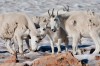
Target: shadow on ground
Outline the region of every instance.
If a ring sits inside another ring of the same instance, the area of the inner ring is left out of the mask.
[[[41,46],[38,51],[44,52],[48,51],[51,52],[51,47],[49,46]],[[80,45],[77,47],[82,48],[89,47],[91,45]],[[63,45],[61,45],[61,51],[64,51],[66,47]],[[57,47],[54,47],[54,51],[57,52],[58,51]],[[70,45],[68,45],[68,49],[72,49],[72,46]]]

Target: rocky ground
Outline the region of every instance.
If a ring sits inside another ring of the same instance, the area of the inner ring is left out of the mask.
[[[66,54],[64,47],[65,48],[63,44],[61,45],[62,53],[57,54],[57,48],[55,44],[55,54],[53,55],[49,54],[51,53],[51,50],[49,40],[45,39],[39,44],[39,48],[38,52],[29,52],[29,49],[28,51],[25,41],[24,44],[24,57],[18,54],[16,55],[12,55],[9,53],[8,53],[3,40],[0,39],[0,66],[100,66],[100,54],[95,55],[91,54],[94,50],[95,46],[93,42],[90,38],[83,38],[82,40],[82,44],[78,44],[80,45],[78,46],[80,49],[78,55],[72,55],[71,52],[67,52]],[[72,10],[86,10],[90,9],[95,12],[99,12],[100,10],[100,0],[0,0],[0,13],[11,12],[24,12],[30,15],[31,16],[37,15],[38,16],[46,12],[47,12],[48,9],[52,9],[53,8],[58,9],[62,9],[64,5],[65,6],[69,5],[71,11]],[[72,42],[70,38],[69,49],[69,51],[72,51],[72,45],[71,47]],[[17,49],[17,44],[16,47]]]

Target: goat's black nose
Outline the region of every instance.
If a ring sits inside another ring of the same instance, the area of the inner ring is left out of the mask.
[[[53,29],[52,29],[53,32],[57,31]]]
[[[43,30],[45,31],[47,29],[44,28]]]
[[[38,41],[34,41],[37,43],[38,43]]]
[[[42,40],[42,38],[38,39],[41,40]]]

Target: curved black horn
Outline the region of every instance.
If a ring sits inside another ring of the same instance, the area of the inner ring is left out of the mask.
[[[54,9],[53,7],[52,14],[53,16],[54,14]]]
[[[67,8],[64,6],[63,5],[64,9],[62,10],[66,11],[69,11],[69,6],[67,4]]]
[[[67,11],[67,9],[64,5],[63,8],[64,6],[63,11]]]
[[[50,10],[48,10],[49,17],[50,15],[51,17],[50,13]]]

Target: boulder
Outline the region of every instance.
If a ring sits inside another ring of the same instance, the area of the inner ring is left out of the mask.
[[[61,53],[54,55],[44,56],[46,57],[39,58],[33,61],[33,62],[32,66],[74,66],[72,65],[77,66],[82,66],[81,62],[73,56],[71,52],[66,52],[68,53]]]

